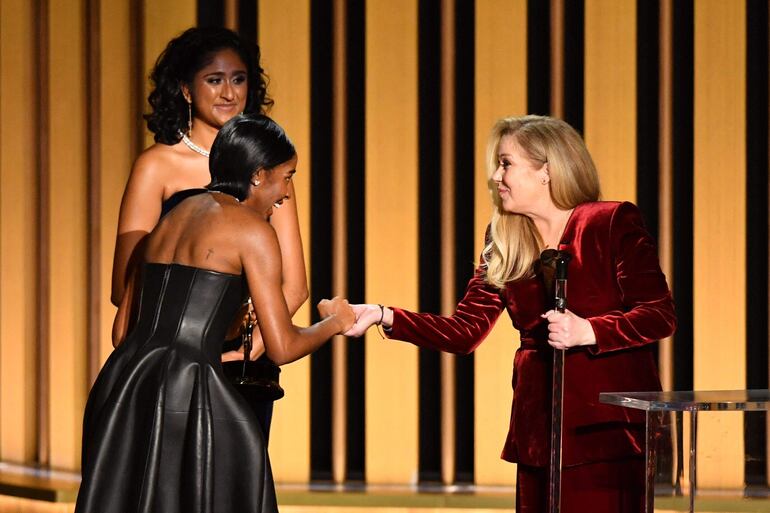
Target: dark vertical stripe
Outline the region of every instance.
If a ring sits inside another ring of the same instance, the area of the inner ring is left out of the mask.
[[[768,164],[768,84],[768,0],[747,0],[747,11],[746,114],[747,175],[746,192],[746,344],[746,389],[768,389]],[[759,412],[744,415],[745,482],[747,486],[767,487],[767,457],[766,412]]]
[[[655,0],[637,2],[637,40],[636,51],[637,63],[636,76],[637,92],[636,185],[637,191],[636,202],[642,212],[647,228],[656,241],[658,237],[659,217],[659,174],[660,170],[659,151],[659,2]],[[656,362],[659,357],[657,344],[654,348]]]
[[[550,112],[550,2],[546,0],[527,0],[527,113],[544,115]]]
[[[439,0],[419,0],[418,57],[419,107],[419,275],[419,311],[439,313],[441,309],[441,237],[441,209],[439,189],[441,185],[441,60],[441,5]],[[419,349],[419,482],[441,482],[441,379],[439,354],[434,350]]]
[[[658,236],[659,204],[659,139],[658,135],[659,123],[659,4],[658,0],[645,0],[637,3],[637,107],[637,167],[636,176],[637,196],[636,201],[643,214],[648,229],[657,241]]]
[[[130,56],[133,71],[132,88],[133,100],[131,106],[131,118],[135,124],[131,142],[131,155],[138,155],[142,148],[145,135],[145,124],[142,115],[145,110],[145,105],[149,106],[144,95],[144,88],[147,77],[140,70],[144,69],[145,31],[144,18],[144,0],[130,0],[129,16],[131,29],[129,37],[131,51]]]
[[[564,81],[564,119],[579,132],[583,133],[584,117],[584,0],[566,0],[564,4],[564,69],[563,73]]]
[[[310,253],[312,262],[311,277],[311,305],[317,304],[321,299],[331,297],[332,289],[332,241],[327,228],[332,225],[332,131],[332,104],[333,98],[332,83],[332,5],[330,0],[311,2],[311,131],[311,188],[313,192],[310,205],[311,215]],[[332,409],[332,375],[331,344],[326,344],[311,356],[311,480],[332,480],[332,426],[330,413]],[[312,308],[313,321],[319,321],[318,313]]]
[[[678,326],[673,347],[673,390],[692,390],[693,385],[693,228],[694,144],[694,16],[692,0],[673,1],[673,128],[672,132],[673,192],[673,276],[672,289],[678,321]],[[677,422],[675,435],[678,447],[683,447],[683,425]],[[683,451],[678,451],[676,458],[677,476],[684,467]]]
[[[694,17],[692,0],[677,0],[673,6],[673,37],[673,74],[673,191],[674,201],[673,229],[674,279],[673,286],[678,324],[674,348],[674,390],[691,390],[693,386],[693,191],[693,183],[694,75]]]
[[[38,273],[37,282],[39,302],[37,329],[38,352],[37,369],[38,374],[36,395],[38,399],[37,450],[37,464],[46,465],[50,462],[50,417],[49,413],[50,389],[49,361],[50,355],[50,336],[49,319],[51,306],[50,295],[50,194],[50,124],[49,120],[50,104],[49,49],[50,42],[49,31],[49,0],[43,0],[34,4],[37,11],[36,26],[38,50],[36,68],[38,89],[37,116],[38,150],[37,170],[38,180],[38,211],[40,215],[38,229]]]
[[[348,293],[354,302],[363,302],[366,296],[365,281],[365,217],[361,213],[366,212],[365,197],[365,47],[365,2],[350,0],[347,4],[347,97],[348,105],[347,112],[348,212],[347,248],[348,252]],[[350,343],[348,349],[347,461],[347,481],[365,481],[365,343]]]
[[[196,4],[197,8],[197,26],[202,27],[224,27],[225,18],[225,13],[224,0],[197,0]]]
[[[672,268],[673,280],[671,284],[678,320],[678,328],[673,345],[673,390],[691,390],[693,386],[693,200],[694,103],[694,17],[692,0],[672,1],[672,89],[671,93],[672,123],[671,141],[672,185]],[[673,456],[676,460],[674,467],[675,474],[674,487],[678,490],[681,485],[681,473],[684,466],[682,450]],[[684,447],[683,426],[681,422],[675,422],[676,447]]]
[[[101,145],[101,95],[100,2],[96,0],[86,0],[86,21],[84,37],[86,42],[87,68],[86,92],[88,100],[86,107],[88,111],[87,122],[88,150],[87,158],[88,174],[88,250],[87,261],[88,283],[88,335],[87,339],[88,369],[88,378],[86,382],[86,393],[95,379],[100,366],[101,284]]]
[[[241,0],[238,4],[238,32],[246,41],[258,42],[258,0]]]
[[[474,191],[475,181],[474,127],[475,123],[474,79],[475,69],[475,1],[456,0],[455,31],[456,36],[455,79],[455,198],[456,226],[455,231],[456,253],[455,289],[458,301],[462,297],[465,285],[472,276],[476,257],[474,253],[474,215],[475,211],[474,196],[467,191]],[[456,357],[456,368],[455,427],[456,431],[455,450],[455,482],[474,483],[474,363],[473,354]]]

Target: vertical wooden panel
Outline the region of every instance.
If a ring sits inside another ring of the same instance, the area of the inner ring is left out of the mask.
[[[456,56],[455,41],[455,2],[451,0],[442,0],[441,6],[441,167],[441,314],[450,315],[454,312],[456,301],[455,281],[456,267],[455,249],[456,245],[455,227],[456,223],[455,204],[456,183],[455,179],[456,123],[455,98],[456,94],[455,81],[455,60]],[[441,472],[443,484],[452,484],[455,478],[456,412],[456,356],[449,353],[442,353],[440,357],[441,381]]]
[[[704,390],[745,389],[746,334],[745,323],[745,186],[746,182],[745,103],[746,50],[745,3],[714,0],[699,0],[695,5],[695,64],[694,151],[694,388]],[[743,440],[741,436],[743,420],[739,414],[709,413],[700,415],[698,485],[705,487],[739,487],[743,481]]]
[[[178,35],[186,29],[196,25],[196,0],[166,0],[162,1],[144,0],[138,0],[142,3],[143,15],[143,67],[141,71],[144,78],[144,90],[142,94],[143,101],[142,108],[146,111],[150,109],[146,99],[151,89],[148,78],[157,58],[170,39]],[[153,141],[152,134],[145,129],[145,146],[151,145]]]
[[[418,184],[417,111],[417,4],[409,0],[369,0],[366,5],[366,235],[366,292],[368,300],[415,309],[418,299],[417,188]],[[417,475],[417,401],[418,389],[416,348],[408,344],[382,341],[373,329],[366,336],[366,472],[369,483],[415,483]]]
[[[499,118],[526,114],[526,92],[527,76],[526,55],[527,25],[526,0],[476,0],[476,177],[475,198],[476,254],[480,255],[483,248],[484,234],[492,212],[490,194],[487,185],[486,154],[488,136],[494,123]],[[507,314],[503,313],[496,327],[475,353],[475,428],[476,438],[475,471],[477,484],[512,484],[515,480],[515,467],[500,460],[500,454],[507,434],[510,412],[512,362],[519,340],[518,333],[512,329]],[[506,34],[506,43],[501,45],[500,34]]]
[[[672,0],[662,0],[660,4],[659,23],[659,170],[659,250],[661,267],[671,287],[674,281],[673,250],[673,52],[673,9]],[[673,359],[672,336],[660,341],[659,358],[659,366],[661,382],[663,390],[673,390]]]
[[[139,61],[132,44],[138,13],[132,11],[133,0],[101,0],[100,27],[100,53],[101,108],[99,126],[101,159],[99,172],[101,185],[100,190],[99,259],[96,263],[100,276],[100,362],[104,361],[112,351],[111,336],[112,323],[116,310],[110,302],[111,273],[119,208],[123,190],[134,158],[138,153],[137,126],[143,123],[136,108],[138,91],[136,85],[135,74],[142,72],[135,66]]]
[[[86,95],[89,100],[86,104],[87,158],[87,222],[87,250],[86,263],[88,288],[86,305],[87,319],[86,355],[87,359],[87,377],[89,385],[95,379],[101,366],[101,315],[103,298],[102,287],[101,257],[102,253],[101,242],[101,164],[102,160],[101,147],[102,140],[101,127],[102,98],[101,81],[101,7],[100,0],[85,0],[85,27],[87,36],[85,40],[86,56]]]
[[[599,172],[604,199],[636,201],[636,5],[635,0],[585,0],[585,90],[584,137]]]
[[[50,2],[49,44],[49,64],[50,78],[49,101],[50,131],[47,135],[50,155],[49,179],[40,186],[48,189],[50,226],[48,252],[42,256],[48,260],[50,273],[42,279],[49,279],[49,355],[50,397],[49,413],[52,421],[50,433],[50,463],[53,467],[72,469],[79,468],[82,415],[87,389],[86,369],[87,309],[87,204],[88,198],[86,140],[87,109],[86,102],[85,4],[83,0],[66,5],[56,2]]]
[[[50,463],[50,414],[49,410],[51,382],[49,372],[50,346],[50,325],[49,320],[50,300],[49,260],[46,255],[50,252],[50,211],[49,188],[42,185],[50,181],[50,147],[49,143],[50,119],[49,26],[50,13],[47,1],[41,1],[36,11],[35,36],[38,40],[36,56],[36,73],[39,85],[39,104],[36,110],[39,152],[36,169],[38,178],[37,197],[36,196],[39,220],[36,232],[37,246],[37,264],[38,286],[36,292],[40,299],[37,314],[37,336],[36,375],[38,380],[36,393],[37,405],[37,462],[46,465]]]
[[[348,255],[347,244],[347,175],[348,171],[347,152],[347,85],[346,81],[347,67],[347,23],[346,10],[347,2],[343,0],[334,0],[332,17],[333,25],[333,146],[332,154],[333,170],[333,292],[335,296],[348,297],[347,282]],[[347,338],[338,335],[332,341],[333,372],[332,429],[332,473],[335,484],[345,481],[347,453],[347,344]]]
[[[238,22],[237,18],[238,16],[239,0],[224,0],[224,26],[231,30],[238,31]]]
[[[309,240],[310,226],[310,147],[310,0],[300,0],[287,3],[280,0],[262,0],[259,5],[259,37],[263,58],[262,63],[270,79],[268,93],[276,103],[270,115],[282,125],[295,145],[299,156],[298,171],[294,178],[295,196],[298,204],[301,232],[305,241]],[[281,482],[307,482],[310,474],[310,360],[306,358],[282,368],[281,382],[287,396],[275,403],[270,442],[270,451],[275,479]],[[293,318],[297,325],[307,325],[310,320],[310,305],[305,304]],[[311,262],[306,262],[308,272],[312,272]],[[305,253],[306,259],[310,252],[306,247]]]
[[[38,144],[35,115],[39,92],[35,61],[36,48],[33,5],[25,0],[4,0],[0,5],[0,459],[19,462],[32,461],[35,454],[36,412],[37,282],[36,231],[38,216],[35,192],[38,186],[36,148]]]
[[[550,0],[550,89],[551,93],[550,102],[550,115],[559,118],[564,118],[564,73],[565,69],[564,62],[564,43],[565,35],[564,18],[565,12],[564,0]]]

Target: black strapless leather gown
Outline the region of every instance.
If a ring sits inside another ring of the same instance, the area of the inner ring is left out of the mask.
[[[223,364],[223,370],[230,380],[252,409],[259,423],[266,442],[268,443],[272,417],[274,401],[280,399],[284,394],[279,382],[280,368],[268,358],[265,353],[256,360],[246,363],[245,374],[248,381],[244,383],[241,378],[244,377],[244,364],[242,360],[229,361]],[[206,188],[183,189],[174,193],[162,203],[161,219],[187,198],[208,192]],[[223,351],[238,350],[242,342],[240,337],[224,342]]]
[[[251,409],[224,376],[220,360],[223,338],[246,292],[243,277],[176,264],[151,264],[145,264],[138,319],[134,330],[107,360],[90,393],[85,411],[83,437],[82,481],[76,504],[76,513],[225,513],[234,512],[271,513],[278,512],[269,461],[263,437]]]

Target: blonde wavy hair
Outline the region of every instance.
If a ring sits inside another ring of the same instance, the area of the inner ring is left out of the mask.
[[[568,210],[582,203],[599,200],[600,188],[598,176],[594,163],[581,137],[570,125],[559,119],[543,116],[527,115],[529,116],[504,118],[496,123],[489,138],[487,153],[488,183],[495,208],[490,223],[490,231],[484,252],[484,264],[486,268],[486,282],[502,290],[506,283],[533,276],[533,264],[538,259],[543,242],[532,220],[527,216],[504,211],[496,184],[491,178],[498,166],[498,151],[501,140],[505,137],[513,137],[517,149],[535,163],[548,163],[550,197],[559,209]]]

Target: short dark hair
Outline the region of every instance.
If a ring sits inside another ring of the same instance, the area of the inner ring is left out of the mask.
[[[219,131],[212,145],[209,162],[209,168],[212,179],[207,189],[229,194],[241,201],[248,197],[251,179],[258,170],[263,169],[269,172],[274,168],[288,161],[296,155],[295,147],[280,126],[266,115],[242,114],[230,119]]]
[[[188,107],[181,90],[183,84],[191,85],[196,73],[209,64],[215,53],[225,49],[231,49],[237,53],[247,67],[247,80],[248,90],[244,113],[262,113],[274,103],[267,95],[267,79],[260,64],[260,50],[257,44],[246,41],[233,31],[218,27],[197,27],[189,29],[170,41],[158,58],[150,76],[154,87],[147,99],[153,111],[144,115],[149,130],[154,133],[154,141],[166,144],[176,144],[182,138],[178,133],[187,131]]]

